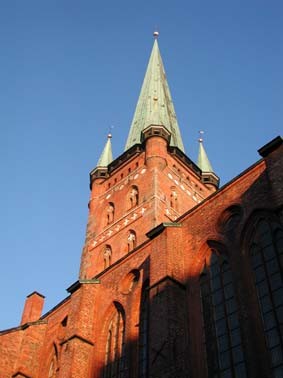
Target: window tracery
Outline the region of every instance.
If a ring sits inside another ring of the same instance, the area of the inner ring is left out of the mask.
[[[119,304],[115,305],[115,310],[110,320],[108,329],[106,345],[105,356],[105,366],[103,374],[103,378],[123,378],[125,373],[125,353],[124,349],[125,337],[125,319],[124,312],[122,308]]]
[[[200,278],[200,284],[202,305],[202,309],[204,332],[204,341],[206,350],[208,378],[222,377],[233,378],[239,377],[243,378],[247,377],[246,367],[242,343],[238,313],[238,306],[235,296],[231,270],[227,258],[219,255],[214,250],[212,252],[210,263],[205,266]]]
[[[255,225],[252,236],[250,241],[249,252],[254,281],[257,293],[260,311],[265,335],[266,343],[270,356],[270,362],[274,377],[279,377],[283,376],[283,233],[282,226],[276,221],[266,218],[261,218]]]

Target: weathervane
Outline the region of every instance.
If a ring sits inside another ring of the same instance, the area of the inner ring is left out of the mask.
[[[200,130],[199,132],[199,136],[200,135],[198,140],[200,143],[203,142],[203,137],[204,131]]]

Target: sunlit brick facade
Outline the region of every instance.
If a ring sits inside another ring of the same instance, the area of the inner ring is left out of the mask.
[[[69,295],[53,309],[42,315],[44,297],[36,292],[28,295],[20,326],[0,332],[0,378],[174,378],[283,377],[283,150],[282,139],[277,137],[259,150],[262,159],[218,190],[218,177],[212,172],[204,172],[186,156],[178,146],[170,143],[172,130],[161,123],[150,124],[142,130],[140,139],[107,166],[98,166],[90,175],[91,190],[85,243],[82,254],[79,279],[68,290]]]

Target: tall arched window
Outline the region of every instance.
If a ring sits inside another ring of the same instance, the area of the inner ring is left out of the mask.
[[[247,377],[246,367],[243,350],[238,313],[238,307],[235,296],[232,278],[232,273],[226,257],[218,255],[216,251],[212,251],[210,262],[206,264],[200,278],[200,282],[204,332],[204,339],[206,352],[208,376],[210,378],[234,378],[239,377],[243,378]]]
[[[149,295],[148,291],[149,283],[147,279],[143,285],[141,299],[140,309],[139,332],[139,373],[138,378],[146,378],[148,375],[148,326],[149,318],[148,320],[149,312]]]
[[[110,320],[107,335],[105,355],[105,366],[103,376],[103,378],[123,378],[125,373],[125,354],[124,350],[125,334],[125,315],[121,305],[115,302],[115,310]]]
[[[281,225],[277,222],[270,218],[261,218],[254,224],[254,228],[250,240],[249,252],[258,299],[265,336],[267,348],[270,354],[270,361],[274,377],[283,377],[283,231]]]

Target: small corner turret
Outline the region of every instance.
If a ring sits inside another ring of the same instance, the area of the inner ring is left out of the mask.
[[[97,164],[96,168],[91,171],[90,174],[90,187],[92,187],[92,184],[95,179],[102,178],[106,178],[108,174],[108,166],[113,160],[112,150],[111,141],[112,135],[110,132],[107,136],[107,141],[100,157]]]
[[[214,173],[212,166],[209,160],[203,145],[203,140],[202,136],[204,132],[203,131],[199,131],[200,136],[198,140],[199,142],[199,150],[197,166],[202,170],[201,179],[202,181],[206,186],[214,191],[218,189],[220,181],[219,177]]]

